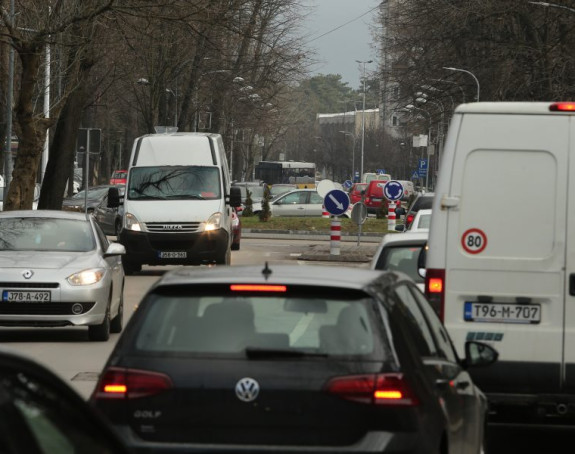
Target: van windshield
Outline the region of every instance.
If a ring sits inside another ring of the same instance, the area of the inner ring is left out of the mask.
[[[191,199],[202,200],[207,199],[212,200],[221,198],[221,188],[219,171],[217,167],[195,166],[168,166],[164,167],[134,167],[130,171],[128,194],[128,199],[135,200],[182,200]]]

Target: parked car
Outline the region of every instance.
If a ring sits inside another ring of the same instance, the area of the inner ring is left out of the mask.
[[[367,183],[354,183],[351,188],[349,192],[350,202],[352,205],[361,201],[363,195],[363,191],[365,191],[367,187]]]
[[[246,206],[248,191],[250,192],[250,196],[252,203],[252,213],[258,213],[262,208],[262,203],[266,186],[263,181],[251,181],[247,182],[236,182],[232,183],[232,187],[239,187],[241,192],[241,200],[242,206],[237,210],[237,214],[241,216]]]
[[[110,185],[124,185],[126,184],[128,171],[126,170],[115,170],[113,172],[109,182]]]
[[[55,453],[124,454],[128,454],[129,450],[104,419],[91,408],[82,397],[61,378],[44,366],[24,354],[2,347],[0,351],[0,393],[2,400],[0,407],[0,442],[1,452],[6,454]]]
[[[171,449],[183,452],[376,452],[405,452],[426,454],[440,452],[481,452],[487,408],[485,396],[472,382],[467,368],[494,363],[498,353],[486,344],[467,341],[465,360],[458,360],[446,331],[421,292],[407,276],[397,273],[325,266],[253,266],[170,270],[148,291],[107,360],[90,400],[137,453]]]
[[[121,255],[125,253],[124,246],[118,243],[110,243],[91,215],[55,210],[24,210],[20,211],[8,211],[0,213],[0,272],[2,279],[0,286],[2,301],[0,308],[0,326],[88,326],[89,340],[107,341],[110,333],[120,333],[123,325],[123,301],[124,273],[121,263]]]
[[[272,216],[281,217],[285,216],[304,217],[321,217],[323,213],[323,205],[324,199],[319,194],[316,189],[299,189],[282,194],[270,203],[270,208]],[[351,207],[341,216],[350,218],[351,214]]]
[[[413,220],[406,231],[410,232],[429,231],[431,221],[432,211],[431,209],[421,209],[417,211],[417,212]]]
[[[412,232],[408,231],[403,234],[397,234],[393,233],[384,235],[374,255],[370,264],[370,269],[399,271],[408,275],[417,285],[422,292],[424,291],[424,276],[421,275],[418,265],[419,256],[422,250],[425,246],[429,235],[427,231]]]
[[[274,184],[270,186],[269,185],[270,196],[270,200],[274,200],[276,198],[280,195],[293,190],[298,189],[298,186],[295,184],[290,184],[284,183],[286,184]]]
[[[402,227],[398,226],[397,230],[409,229],[410,224],[412,223],[417,213],[420,209],[431,209],[433,200],[435,195],[432,191],[427,193],[423,193],[418,195],[411,205],[407,210],[405,217],[405,221]]]
[[[93,214],[96,220],[106,235],[119,236],[122,225],[122,220],[124,211],[122,202],[118,207],[108,207],[108,195],[107,191],[98,205],[94,209]],[[118,189],[120,200],[122,200],[125,194],[125,186],[118,186]]]
[[[108,194],[108,189],[115,185],[101,185],[99,186],[95,186],[88,188],[88,195],[87,199],[88,207],[87,212],[91,214],[94,210]],[[63,199],[62,210],[69,211],[85,212],[86,196],[85,190],[77,192],[74,196]]]
[[[240,250],[241,234],[241,220],[236,208],[233,208],[232,217],[232,239],[231,250]]]

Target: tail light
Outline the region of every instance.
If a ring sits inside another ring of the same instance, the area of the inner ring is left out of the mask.
[[[575,103],[571,102],[557,102],[550,105],[549,108],[550,111],[561,112],[571,112],[575,111]]]
[[[425,279],[425,293],[430,303],[442,321],[444,321],[445,290],[445,269],[427,269]]]
[[[130,369],[111,367],[106,370],[102,375],[92,397],[94,399],[133,399],[152,396],[159,394],[167,390],[172,389],[173,385],[170,377],[165,374],[142,370]]]
[[[378,374],[345,376],[332,378],[326,385],[326,391],[331,394],[344,399],[366,404],[406,406],[416,406],[419,402],[415,395],[406,381],[404,375],[400,373],[389,373],[385,374]]]
[[[408,227],[413,221],[415,216],[412,212],[411,214],[407,214],[405,221],[405,226]]]

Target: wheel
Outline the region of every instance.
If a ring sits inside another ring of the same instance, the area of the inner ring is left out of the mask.
[[[120,333],[123,328],[123,316],[124,300],[123,296],[124,292],[124,284],[122,284],[122,288],[120,296],[120,301],[117,315],[111,320],[110,325],[110,333]]]
[[[115,222],[115,229],[114,227],[116,237],[119,237],[122,226],[122,222],[121,219],[117,219]]]
[[[88,326],[89,332],[88,331],[90,341],[108,341],[110,334],[110,301],[108,302],[104,318],[101,324]],[[111,293],[109,298],[111,301]]]
[[[141,264],[132,262],[125,258],[125,256],[122,256],[122,264],[126,275],[132,275],[136,273],[137,272],[141,271],[142,267],[142,265]]]

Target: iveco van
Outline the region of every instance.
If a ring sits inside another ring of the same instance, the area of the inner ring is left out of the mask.
[[[241,206],[241,196],[238,188],[231,189],[228,165],[221,136],[216,134],[168,132],[141,136],[135,140],[130,159],[125,193],[123,223],[118,240],[126,247],[126,255],[122,258],[126,274],[139,271],[143,264],[156,265],[184,264],[189,265],[208,263],[229,264],[232,238],[232,207]]]
[[[461,356],[465,341],[476,340],[490,343],[499,353],[499,361],[488,368],[473,371],[474,378],[490,399],[491,423],[527,425],[546,423],[572,426],[575,422],[575,103],[515,102],[461,104],[454,113],[444,150],[440,157],[440,171],[435,191],[426,264],[426,294],[441,316]]]

